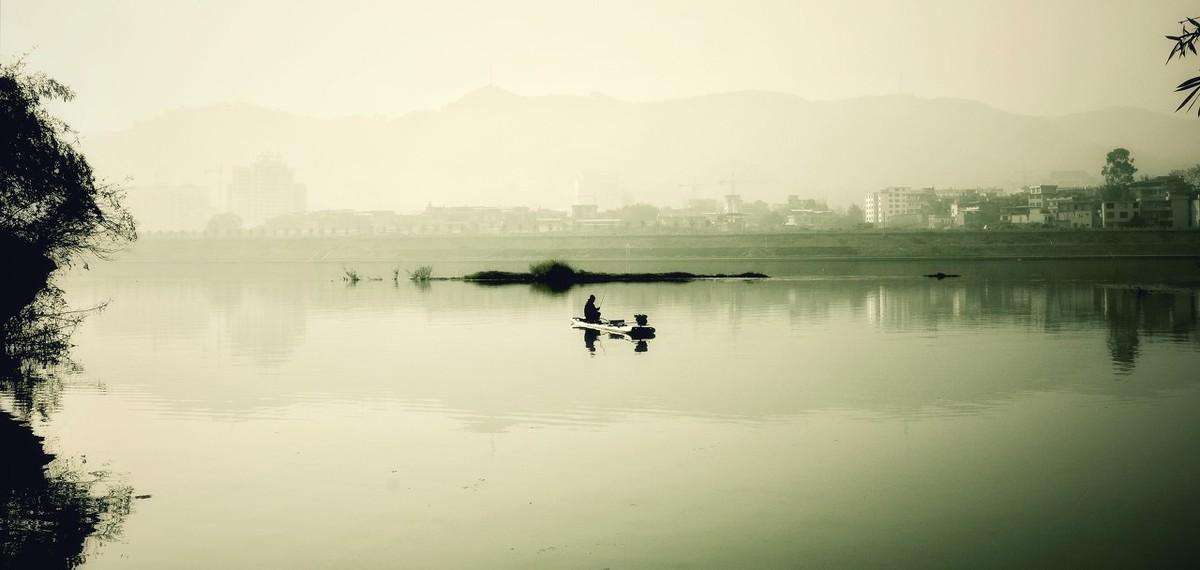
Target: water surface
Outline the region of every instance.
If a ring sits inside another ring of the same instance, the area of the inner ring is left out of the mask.
[[[553,294],[523,286],[486,287],[445,281],[422,287],[383,280],[347,286],[330,267],[277,267],[261,270],[216,265],[199,268],[120,266],[73,276],[64,284],[75,306],[110,302],[78,330],[74,357],[82,370],[66,377],[48,412],[33,421],[53,451],[111,469],[140,494],[118,540],[92,545],[86,567],[603,567],[1136,565],[1170,561],[1189,551],[1199,532],[1200,418],[1200,306],[1195,288],[1173,286],[1142,290],[1105,278],[1054,280],[992,272],[983,278],[936,281],[916,277],[922,270],[814,272],[762,282],[603,285]],[[660,333],[642,349],[625,339],[602,337],[591,344],[567,322],[594,292],[607,316],[647,313]]]

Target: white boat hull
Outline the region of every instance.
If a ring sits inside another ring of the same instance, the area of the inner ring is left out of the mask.
[[[571,323],[574,328],[590,329],[608,333],[621,335],[636,339],[654,338],[655,330],[653,327],[632,325],[628,324],[611,324],[605,320],[598,323],[589,322],[577,317],[573,317]]]

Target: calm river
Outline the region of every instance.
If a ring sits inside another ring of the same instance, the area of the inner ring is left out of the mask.
[[[519,286],[487,287],[455,282],[393,284],[384,267],[367,270],[385,279],[345,285],[336,266],[194,267],[112,264],[62,280],[74,307],[109,302],[77,330],[72,356],[80,370],[64,376],[26,416],[59,460],[103,470],[139,495],[114,538],[88,541],[86,568],[674,567],[1152,565],[1191,553],[1200,534],[1200,303],[1196,289],[1180,286],[1138,290],[1112,276],[1053,280],[1002,268],[942,281],[920,278],[926,267],[898,264],[879,270],[811,271],[773,267],[770,281],[595,286],[556,294]],[[618,338],[587,339],[567,323],[593,292],[609,317],[648,313],[659,335],[642,347]],[[15,410],[8,394],[0,408]]]

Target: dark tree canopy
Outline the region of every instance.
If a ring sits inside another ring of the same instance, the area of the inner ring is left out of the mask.
[[[26,74],[20,61],[0,66],[0,250],[4,256],[6,275],[0,281],[0,392],[11,400],[16,413],[26,417],[35,411],[44,416],[57,400],[55,367],[68,365],[69,334],[84,313],[67,311],[62,291],[49,280],[54,270],[80,252],[106,253],[106,246],[136,238],[133,219],[121,205],[119,188],[97,183],[89,164],[72,142],[70,128],[45,110],[45,102],[73,98],[69,88],[40,74]],[[102,540],[115,538],[130,507],[131,488],[113,486],[105,496],[97,496],[94,487],[104,488],[102,470],[77,470],[42,450],[40,438],[0,411],[0,462],[0,568],[74,567],[84,562],[88,536]]]
[[[1188,18],[1180,22],[1182,29],[1179,35],[1169,35],[1165,37],[1175,43],[1168,57],[1168,63],[1177,57],[1183,59],[1187,57],[1189,53],[1196,57],[1197,53],[1196,43],[1200,40],[1200,21],[1195,18]],[[1177,108],[1176,113],[1186,107],[1189,112],[1200,98],[1196,96],[1200,93],[1200,76],[1195,76],[1183,82],[1176,88],[1176,92],[1188,93]],[[1199,116],[1200,109],[1196,109]]]
[[[1134,175],[1137,171],[1134,161],[1129,150],[1122,148],[1115,148],[1106,155],[1106,163],[1101,172],[1105,179],[1106,185],[1106,199],[1120,199],[1123,194],[1127,193],[1128,188],[1134,181]]]
[[[65,123],[49,114],[43,105],[53,100],[70,101],[74,94],[68,87],[44,75],[25,72],[23,62],[0,64],[0,237],[8,247],[19,247],[45,256],[57,263],[68,262],[74,255],[84,252],[105,254],[110,246],[136,238],[134,219],[121,204],[122,192],[119,187],[98,182],[87,160],[76,147],[73,133]]]
[[[1179,178],[1188,186],[1190,190],[1196,191],[1200,191],[1200,164],[1196,165],[1186,169],[1174,171],[1170,174]]]

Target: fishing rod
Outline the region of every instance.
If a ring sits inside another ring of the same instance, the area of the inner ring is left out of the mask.
[[[604,304],[604,301],[606,297],[606,293],[602,292],[602,296],[596,306],[598,312],[601,308]],[[609,319],[604,319],[602,316],[599,320],[606,323]]]

